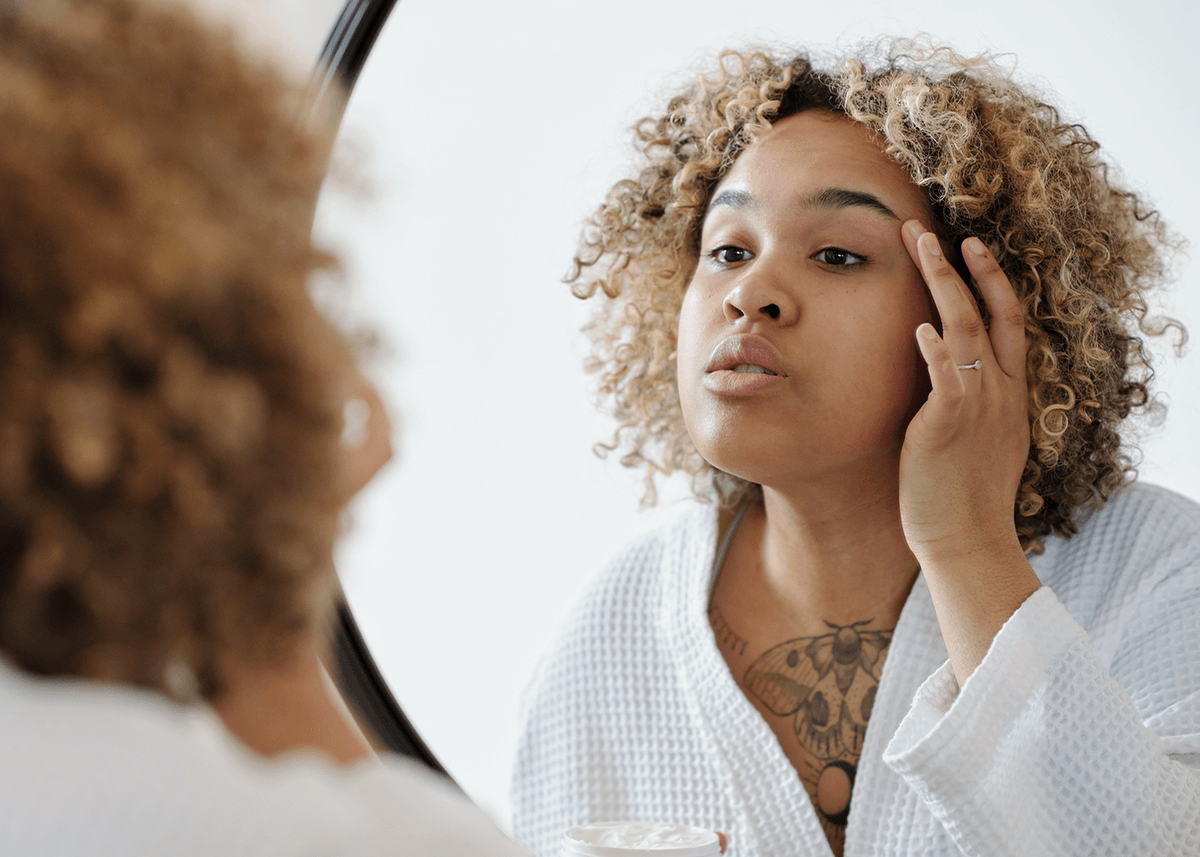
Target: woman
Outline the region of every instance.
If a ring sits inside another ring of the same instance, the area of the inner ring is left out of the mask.
[[[331,554],[342,505],[389,457],[386,417],[368,385],[356,376],[348,341],[312,303],[307,277],[332,261],[310,244],[309,223],[329,139],[303,127],[303,92],[176,8],[131,0],[0,1],[0,593],[0,853],[29,855],[519,854],[519,850],[450,786],[396,758],[376,759],[332,695],[319,661],[336,587]],[[341,448],[343,403],[350,394],[374,404],[364,444]]]
[[[835,72],[816,71],[804,57],[724,54],[717,76],[700,80],[636,130],[645,165],[615,187],[586,230],[571,279],[576,295],[608,298],[592,327],[594,369],[620,423],[611,447],[653,475],[683,469],[716,508],[688,508],[671,526],[628,549],[592,587],[532,685],[515,777],[515,836],[539,855],[553,854],[555,835],[572,824],[605,818],[665,819],[722,829],[734,854],[1193,854],[1200,846],[1200,507],[1162,490],[1135,484],[1118,429],[1128,414],[1149,404],[1143,335],[1165,327],[1147,319],[1145,293],[1163,279],[1170,238],[1155,214],[1112,180],[1093,140],[985,61],[903,44],[871,66],[855,58]]]

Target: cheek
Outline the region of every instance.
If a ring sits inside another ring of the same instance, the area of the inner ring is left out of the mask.
[[[689,287],[683,298],[676,330],[676,383],[684,422],[689,434],[695,439],[700,417],[698,410],[704,371],[710,357],[712,344],[705,335],[708,325],[710,310],[697,292]]]
[[[907,312],[906,316],[909,320],[913,331],[923,322],[933,323],[937,329],[941,331],[941,323],[933,297],[919,270],[911,260],[907,260],[904,293],[904,308]]]
[[[930,387],[927,369],[918,349],[915,332],[921,323],[933,320],[935,316],[923,280],[907,279],[894,285],[897,299],[886,300],[864,309],[859,317],[847,319],[847,326],[838,331],[829,330],[827,336],[846,336],[853,344],[846,354],[847,362],[853,366],[844,380],[847,389],[857,389],[862,397],[870,396],[879,403],[876,429],[890,434],[898,428],[902,434],[911,419],[927,399]]]
[[[684,294],[676,327],[676,346],[677,378],[684,379],[704,367],[695,365],[706,355],[701,355],[702,347],[703,317],[701,303],[691,289]]]
[[[696,347],[690,328],[682,314],[677,330],[675,375],[677,389],[685,423],[690,431],[693,400],[693,380],[697,371]]]
[[[912,418],[924,404],[931,390],[928,369],[917,345],[915,331],[924,321],[940,326],[933,302],[922,280],[918,280],[910,293],[910,300],[896,308],[896,317],[903,320],[896,330],[896,336],[893,348],[893,379],[897,396],[897,405],[902,411],[901,432],[905,431]]]

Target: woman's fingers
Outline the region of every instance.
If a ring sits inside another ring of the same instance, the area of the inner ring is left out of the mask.
[[[987,366],[992,355],[986,328],[973,298],[955,269],[946,258],[935,235],[923,229],[917,220],[905,224],[905,242],[923,276],[933,298],[942,324],[942,338],[949,346],[958,365],[969,365],[980,359]]]
[[[909,221],[903,229],[905,244],[926,281],[942,322],[942,336],[962,365],[968,365],[979,359],[986,365],[993,359],[1008,377],[1024,380],[1026,346],[1023,311],[1010,281],[986,247],[977,237],[968,238],[963,244],[963,257],[990,314],[990,326],[984,324],[973,295],[944,255],[934,234],[925,230],[918,221]]]
[[[918,415],[918,419],[924,419],[931,429],[938,430],[951,428],[961,409],[966,393],[962,375],[966,370],[959,369],[956,360],[947,344],[937,333],[932,324],[924,323],[917,328],[918,345],[929,371],[932,391],[928,402]]]
[[[901,516],[910,546],[923,563],[955,555],[965,556],[994,541],[997,534],[1013,534],[1012,505],[1028,451],[1023,324],[1019,303],[1005,275],[987,251],[972,241],[964,242],[963,253],[972,278],[991,315],[989,331],[966,284],[938,247],[936,237],[911,221],[903,227],[905,244],[922,274],[942,320],[941,336],[932,324],[922,323],[915,335],[931,379],[931,394],[907,427],[900,465]]]
[[[911,257],[923,276],[941,273],[946,284],[954,287],[958,297],[978,313],[978,305],[974,295],[961,279],[956,269],[945,259],[939,242],[935,234],[926,229],[918,220],[906,222],[902,231],[903,239]],[[920,248],[920,239],[927,235],[926,241],[930,262],[922,263]],[[925,270],[932,265],[932,270]]]
[[[1011,378],[1024,379],[1026,348],[1023,310],[1008,278],[979,238],[971,237],[963,243],[963,255],[977,287],[982,295],[987,306],[990,316],[989,336],[992,350],[1001,369]]]

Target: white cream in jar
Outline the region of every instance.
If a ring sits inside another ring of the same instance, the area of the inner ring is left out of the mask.
[[[562,857],[636,857],[644,854],[656,857],[716,857],[721,853],[716,832],[680,824],[626,821],[593,823],[572,828],[564,835],[561,850]]]

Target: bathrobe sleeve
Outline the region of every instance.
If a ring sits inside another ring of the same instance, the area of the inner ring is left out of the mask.
[[[1095,642],[1049,587],[1043,586],[1016,611],[994,640],[984,660],[960,689],[948,662],[923,683],[883,758],[921,796],[965,855],[1087,857],[1102,855],[1200,855],[1200,540],[1190,538],[1157,556],[1120,595],[1119,621],[1108,623],[1104,641]]]

